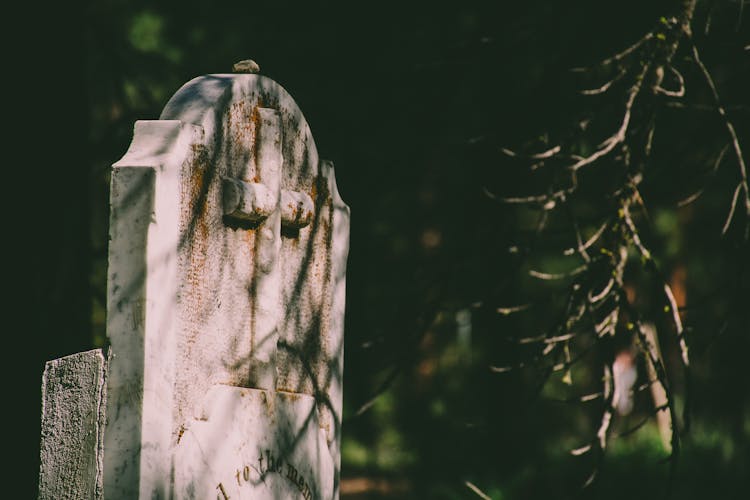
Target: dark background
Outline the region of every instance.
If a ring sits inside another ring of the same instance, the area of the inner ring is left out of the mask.
[[[5,19],[5,95],[9,133],[4,133],[5,171],[7,296],[8,382],[13,394],[4,411],[14,418],[6,451],[18,469],[7,480],[20,489],[17,498],[33,498],[37,481],[41,375],[46,360],[103,345],[109,166],[126,151],[136,119],[156,119],[167,100],[185,81],[202,74],[230,71],[233,62],[250,57],[294,96],[310,124],[321,156],[335,162],[339,191],[353,212],[347,289],[345,409],[342,482],[343,498],[473,498],[467,480],[494,498],[544,498],[574,495],[591,465],[566,453],[595,434],[597,422],[591,411],[570,408],[535,397],[529,377],[492,375],[487,366],[521,355],[503,340],[504,332],[535,328],[533,319],[499,321],[492,312],[499,305],[521,303],[521,292],[537,296],[555,292],[517,281],[518,261],[506,251],[522,236],[529,215],[500,207],[483,194],[484,186],[524,194],[535,186],[503,162],[498,147],[518,144],[574,119],[579,110],[595,104],[581,103],[570,67],[590,64],[631,44],[674,7],[674,2],[531,1],[231,2],[103,0],[15,6]],[[719,238],[736,177],[736,162],[727,161],[713,178],[699,175],[726,141],[722,122],[711,113],[667,114],[659,130],[665,139],[651,183],[645,191],[654,200],[649,241],[660,253],[665,269],[685,272],[684,294],[705,308],[691,316],[696,379],[694,425],[677,471],[677,494],[683,498],[739,498],[748,487],[750,425],[748,379],[747,271],[736,263],[748,260],[736,231]],[[740,18],[738,2],[699,2],[695,31],[746,149],[748,145],[748,20]],[[651,424],[613,445],[593,497],[660,497],[668,474],[657,431]],[[675,210],[673,201],[696,185],[708,187],[700,202],[686,210]],[[710,105],[705,88],[688,97]],[[363,412],[357,412],[385,387],[389,388]],[[713,25],[707,35],[703,30],[710,11]],[[744,286],[725,286],[739,275]]]

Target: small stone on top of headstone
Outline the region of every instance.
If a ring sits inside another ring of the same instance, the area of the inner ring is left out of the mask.
[[[260,69],[259,65],[255,61],[251,59],[247,59],[238,62],[233,65],[232,71],[236,73],[250,73],[252,74],[259,73]]]

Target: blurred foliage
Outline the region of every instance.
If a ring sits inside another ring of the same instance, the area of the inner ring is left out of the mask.
[[[611,111],[579,97],[580,83],[568,70],[624,49],[648,30],[676,2],[642,0],[614,3],[592,1],[345,2],[340,0],[250,2],[175,0],[101,0],[87,3],[68,30],[83,37],[77,54],[87,65],[76,81],[84,89],[85,159],[67,167],[81,169],[84,186],[76,191],[88,203],[78,228],[90,236],[81,269],[89,279],[85,293],[90,299],[90,346],[104,345],[109,167],[127,150],[135,119],[156,119],[167,100],[183,83],[200,74],[228,72],[235,61],[250,57],[293,95],[308,119],[322,157],[335,161],[339,191],[352,210],[352,233],[347,285],[344,440],[342,445],[344,498],[478,498],[466,482],[494,499],[575,497],[591,469],[589,459],[568,454],[595,436],[602,401],[569,406],[556,400],[599,390],[601,360],[574,367],[543,386],[533,366],[508,373],[492,373],[489,367],[525,360],[536,348],[511,339],[538,335],[555,323],[564,304],[563,285],[527,279],[529,267],[557,274],[577,265],[546,252],[530,262],[522,250],[535,239],[536,211],[502,206],[485,196],[484,189],[533,195],[559,179],[530,175],[504,158],[499,148],[522,145],[543,147],[558,138],[572,118],[585,126],[591,115],[616,120]],[[711,168],[726,139],[720,118],[702,109],[664,109],[657,128],[666,143],[654,145],[655,167],[641,193],[646,200],[672,200],[650,209],[644,234],[663,270],[684,273],[685,317],[693,355],[693,429],[688,433],[672,487],[674,498],[738,498],[750,485],[750,396],[746,366],[749,353],[747,253],[735,231],[720,237],[737,173],[729,158],[715,171]],[[719,0],[699,4],[694,28],[746,151],[750,148],[748,93],[748,22],[737,2]],[[582,495],[593,498],[663,498],[669,467],[659,462],[666,454],[653,420],[639,431],[613,440],[597,482]],[[584,202],[577,206],[584,238],[595,233],[604,205]],[[634,413],[612,423],[618,433],[649,415],[652,403],[645,392]],[[612,173],[599,170],[581,181],[583,190],[596,196],[610,185]],[[555,217],[548,223],[559,249],[575,243]],[[531,299],[546,306],[510,315],[497,313],[497,307],[522,306]],[[706,190],[694,204],[678,209],[673,202],[698,187]],[[679,355],[674,345],[662,345],[668,366]],[[694,102],[711,105],[706,89],[695,91]],[[589,154],[594,144],[580,142],[579,154]],[[630,280],[643,279],[635,268],[626,269]]]

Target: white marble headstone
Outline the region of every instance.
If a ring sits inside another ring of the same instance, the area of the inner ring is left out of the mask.
[[[296,103],[278,83],[257,74],[221,74],[199,77],[184,85],[168,102],[159,120],[136,122],[133,141],[124,157],[112,166],[107,328],[112,351],[107,376],[107,422],[104,432],[104,498],[318,498],[338,498],[339,445],[341,433],[345,276],[349,231],[349,210],[338,194],[331,164],[320,160],[309,127]]]

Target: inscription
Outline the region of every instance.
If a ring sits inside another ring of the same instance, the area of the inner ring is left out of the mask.
[[[229,500],[230,497],[228,495],[222,483],[217,484],[217,489],[219,490],[220,496],[217,497],[217,500]]]
[[[296,467],[278,455],[274,455],[270,450],[265,450],[265,454],[261,451],[256,465],[245,465],[241,468],[236,469],[233,476],[240,487],[250,484],[256,484],[271,474],[277,474],[293,484],[296,489],[300,492],[302,498],[309,500],[316,498],[313,493],[314,489],[309,480],[306,480]],[[219,482],[216,487],[217,493],[217,500],[231,500],[224,483]],[[259,480],[255,481],[252,479],[256,475],[260,476]]]

